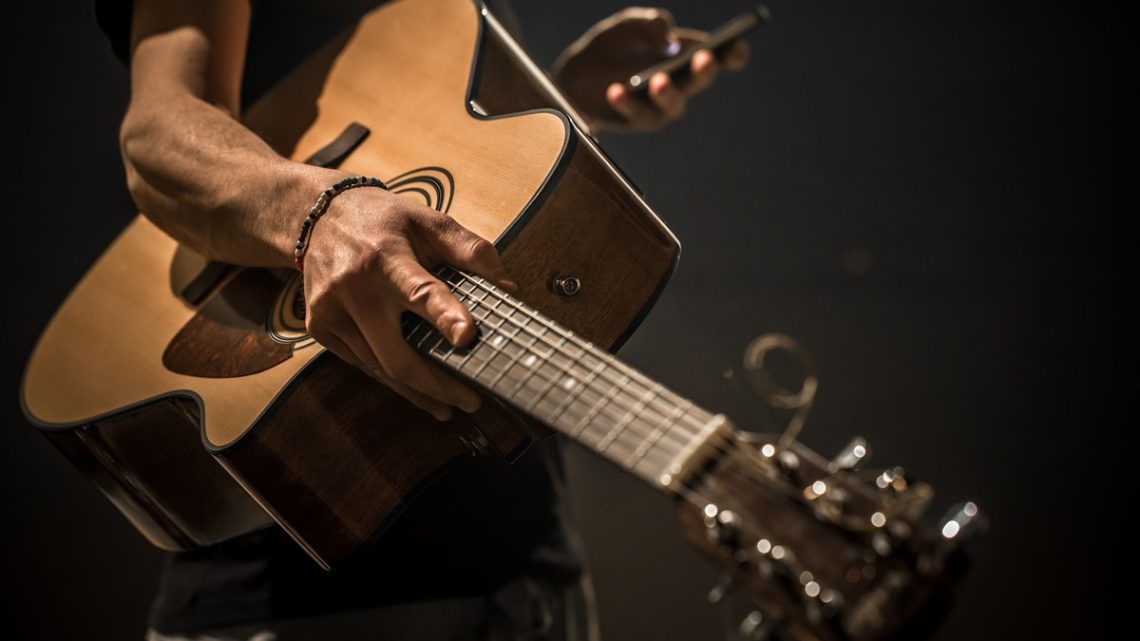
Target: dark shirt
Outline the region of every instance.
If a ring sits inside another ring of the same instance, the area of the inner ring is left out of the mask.
[[[279,528],[268,529],[208,548],[168,555],[151,615],[151,626],[163,632],[183,633],[249,622],[317,615],[404,601],[488,594],[504,582],[526,573],[570,582],[580,573],[580,563],[564,524],[560,459],[553,441],[534,447],[513,465],[484,457],[469,459],[425,491],[384,534],[363,562],[332,572],[324,572]],[[377,1],[263,0],[254,3],[242,91],[244,104],[249,105],[292,68],[379,3]],[[96,14],[118,57],[128,58],[131,0],[96,0]],[[514,24],[508,8],[496,7],[506,25]]]

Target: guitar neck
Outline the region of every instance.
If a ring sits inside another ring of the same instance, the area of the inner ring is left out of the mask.
[[[405,326],[405,337],[417,349],[462,376],[491,391],[521,411],[573,439],[657,487],[677,487],[671,482],[720,424],[720,418],[700,408],[588,342],[483,279],[445,267],[436,273],[471,311],[480,331],[475,343],[459,350],[453,347],[431,324],[417,317]]]

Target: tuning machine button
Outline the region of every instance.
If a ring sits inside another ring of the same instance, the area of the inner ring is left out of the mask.
[[[878,489],[885,491],[891,491],[899,493],[905,492],[909,485],[904,468],[898,466],[884,470],[875,478],[874,483]]]
[[[963,502],[951,508],[940,522],[940,534],[947,541],[959,542],[970,538],[985,526],[984,518],[974,502]]]
[[[719,551],[727,555],[734,554],[738,547],[742,530],[742,522],[740,517],[734,512],[730,510],[721,510],[715,504],[709,503],[703,509],[706,531],[709,541],[717,545]]]
[[[828,468],[831,473],[856,470],[870,455],[870,449],[865,438],[860,436],[855,438],[837,454],[835,458],[829,463]]]

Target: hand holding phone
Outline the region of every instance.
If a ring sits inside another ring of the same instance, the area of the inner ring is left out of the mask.
[[[701,50],[709,50],[719,58],[734,42],[748,33],[771,20],[770,12],[765,6],[759,5],[753,9],[735,17],[709,33],[707,40],[701,43],[692,43],[684,47],[676,42],[677,52],[669,52],[671,57],[632,76],[625,82],[627,90],[633,93],[643,93],[648,90],[650,78],[660,72],[666,72],[674,83],[681,83],[691,74],[691,61],[694,54]]]

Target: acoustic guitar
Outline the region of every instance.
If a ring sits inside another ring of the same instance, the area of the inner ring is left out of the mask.
[[[297,69],[245,113],[243,120],[286,156],[382,178],[393,192],[419,200],[495,243],[521,291],[511,296],[477,277],[443,266],[437,272],[478,320],[479,338],[470,348],[453,349],[426,321],[408,318],[404,335],[416,349],[480,389],[487,398],[482,410],[441,424],[326,351],[305,333],[303,292],[295,271],[236,268],[209,262],[179,246],[142,216],[135,219],[82,279],[45,330],[28,364],[21,395],[26,414],[55,445],[88,475],[149,540],[166,550],[205,546],[276,523],[326,569],[345,563],[376,539],[416,494],[463,457],[475,454],[512,458],[553,429],[677,499],[682,527],[698,548],[755,598],[754,630],[775,626],[796,639],[880,639],[896,634],[939,593],[954,563],[957,529],[937,531],[918,519],[930,489],[889,470],[868,483],[852,470],[864,446],[830,463],[791,440],[739,435],[725,417],[702,409],[611,356],[650,308],[677,262],[679,243],[583,127],[573,109],[488,11],[468,0],[406,0],[386,4]],[[974,513],[968,504],[947,523],[965,526]]]

